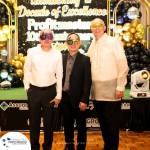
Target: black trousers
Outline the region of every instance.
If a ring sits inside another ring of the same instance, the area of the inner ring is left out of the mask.
[[[42,144],[43,148],[43,150],[51,150],[53,138],[53,131],[54,113],[54,103],[49,103],[51,100],[55,98],[56,94],[56,89],[54,85],[51,89],[45,90],[43,91],[35,89],[30,87],[27,93],[28,97],[29,112],[30,126],[30,134],[31,146],[31,150],[40,150],[39,138],[40,132],[41,114],[41,107],[42,109],[43,116],[44,122],[44,143]]]
[[[104,150],[116,150],[118,149],[119,141],[119,121],[121,109],[121,101],[110,102],[102,101],[98,101],[94,100],[93,103],[94,103],[94,107],[96,111],[99,122],[101,127],[103,139],[104,141]]]
[[[70,149],[68,150],[74,150],[74,117],[76,120],[78,133],[77,140],[78,145],[77,146],[77,150],[85,150],[86,144],[86,111],[80,111],[80,109],[78,108],[74,108],[71,106],[70,99],[70,95],[65,92],[63,92],[62,95],[61,107],[63,116],[64,124],[64,131],[65,135],[66,147]]]

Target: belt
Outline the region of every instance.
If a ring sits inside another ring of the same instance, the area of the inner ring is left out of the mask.
[[[70,92],[63,91],[61,91],[65,94],[68,94],[69,96]]]
[[[55,84],[45,87],[38,87],[34,85],[30,84],[30,87],[35,89],[43,91],[46,90],[50,89],[55,86]]]

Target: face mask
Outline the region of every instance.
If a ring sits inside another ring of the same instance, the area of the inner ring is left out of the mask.
[[[74,44],[75,45],[79,45],[80,44],[80,40],[75,38],[73,39],[69,38],[69,40],[67,40],[67,44],[70,45]]]
[[[97,22],[91,25],[92,30],[93,29],[101,29],[105,26],[103,25],[105,24]]]
[[[40,39],[43,40],[47,40],[45,39],[52,40],[53,38],[53,34],[49,33],[45,33],[43,32],[41,36],[40,34]]]

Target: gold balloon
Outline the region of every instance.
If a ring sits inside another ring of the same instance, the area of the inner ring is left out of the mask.
[[[135,27],[136,28],[139,23],[140,25],[140,19],[137,18],[131,21],[132,28],[133,27]]]
[[[23,71],[20,69],[16,69],[15,72],[19,78],[22,78],[23,76]]]
[[[9,26],[7,25],[3,25],[2,27],[3,33],[8,34],[9,34]]]
[[[3,33],[4,34],[0,35],[0,41],[7,41],[7,35]]]
[[[142,24],[138,24],[136,28],[136,31],[142,32],[140,31],[144,28]]]
[[[7,41],[0,41],[0,47],[4,47],[6,45]]]
[[[24,56],[21,61],[23,64],[25,63],[27,56]]]
[[[3,33],[3,30],[1,28],[0,30],[0,35],[4,34]]]
[[[3,47],[0,47],[0,53],[3,49]]]
[[[132,45],[132,43],[131,42],[127,42],[126,45],[127,47],[131,47]]]
[[[14,66],[16,67],[14,68],[21,69],[23,65],[22,64],[20,61],[15,61]]]
[[[124,47],[126,47],[127,42],[126,41],[122,41]]]
[[[142,28],[140,32],[144,35],[145,33],[145,29],[143,27],[143,30]]]
[[[140,43],[143,44],[146,49],[147,47],[147,41],[145,40],[140,40]]]
[[[24,54],[20,53],[19,52],[18,57],[23,57],[23,55]]]
[[[132,33],[130,32],[125,32],[123,36],[123,39],[127,42],[128,42],[132,41],[133,37]]]
[[[120,34],[122,37],[125,32],[123,31],[120,33]]]
[[[116,33],[120,33],[124,30],[123,29],[122,25],[116,25],[115,30],[114,28],[115,32]]]
[[[126,31],[130,31],[131,27],[132,27],[130,23],[125,23],[123,26],[123,30]]]
[[[133,35],[136,31],[136,28],[131,28],[130,31]]]
[[[13,58],[10,62],[11,65],[14,65],[15,61]]]
[[[120,34],[118,33],[114,36],[118,39],[119,39]]]
[[[137,42],[136,38],[135,40],[134,38],[132,41],[132,44],[136,44]]]
[[[15,56],[14,59],[15,61],[19,61],[19,57],[17,56]]]
[[[121,41],[123,40],[123,36],[120,35],[119,38],[120,42]]]
[[[137,40],[142,40],[143,36],[142,32],[137,32],[134,34],[134,38]]]

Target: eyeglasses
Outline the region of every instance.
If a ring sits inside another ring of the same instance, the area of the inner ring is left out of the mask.
[[[70,45],[74,44],[75,45],[79,45],[80,44],[80,40],[78,39],[73,39],[69,38],[71,39],[67,40],[67,44]]]
[[[104,23],[101,23],[97,22],[91,25],[92,30],[93,29],[102,29],[104,27]]]
[[[40,39],[43,40],[47,40],[45,39],[52,40],[53,38],[53,34],[49,33],[45,33],[43,32],[41,36],[40,34]]]

